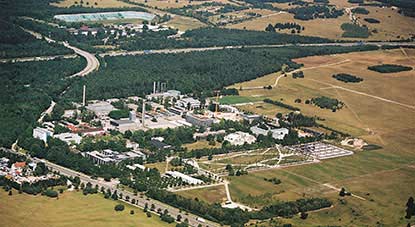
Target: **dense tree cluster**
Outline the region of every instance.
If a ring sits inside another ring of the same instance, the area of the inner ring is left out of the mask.
[[[313,5],[311,6],[306,6],[302,7],[292,8],[288,10],[289,12],[294,14],[294,18],[296,19],[303,20],[310,20],[318,18],[336,18],[343,15],[344,13],[342,9],[336,9],[335,7],[326,5]]]
[[[372,24],[377,24],[381,22],[377,19],[373,18],[364,18],[365,21]]]
[[[383,64],[381,65],[369,66],[368,69],[374,71],[381,73],[395,73],[405,71],[411,71],[413,68],[409,66],[405,66],[392,64]]]
[[[368,38],[370,34],[370,32],[367,26],[360,26],[356,24],[348,23],[344,23],[341,25],[341,29],[345,32],[343,32],[342,37],[353,38]]]
[[[363,78],[358,77],[350,74],[342,73],[338,73],[340,74],[336,74],[332,75],[332,77],[340,81],[347,83],[358,83],[364,80],[363,79]]]
[[[298,108],[284,103],[276,100],[266,99],[262,100],[266,103],[272,104],[280,107],[288,109],[294,111],[300,111],[300,109]]]
[[[294,72],[292,75],[293,79],[300,78],[304,78],[304,74],[303,71],[298,71],[300,72]]]
[[[344,104],[344,103],[336,99],[330,98],[325,96],[322,96],[314,98],[311,99],[311,103],[323,109],[329,109],[333,110],[333,112],[342,108]]]
[[[357,8],[353,8],[351,11],[356,14],[362,14],[366,15],[370,13],[369,12],[366,8],[360,7],[355,7]]]

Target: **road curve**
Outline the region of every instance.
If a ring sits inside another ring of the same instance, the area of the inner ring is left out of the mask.
[[[69,45],[67,42],[63,42],[63,45],[68,48],[71,49],[77,54],[83,57],[87,60],[87,66],[81,71],[77,73],[70,76],[69,78],[80,76],[82,77],[98,69],[100,65],[99,61],[94,55],[90,53],[73,46]]]

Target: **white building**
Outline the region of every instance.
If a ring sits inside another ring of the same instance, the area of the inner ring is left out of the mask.
[[[238,131],[239,132],[231,133],[224,137],[224,140],[229,142],[232,145],[236,145],[238,146],[246,144],[244,143],[250,144],[254,143],[256,140],[255,136],[249,134],[244,132]]]
[[[175,178],[179,178],[183,180],[185,182],[189,184],[195,185],[199,184],[203,184],[204,182],[201,180],[184,174],[180,172],[174,171],[167,171],[165,174],[168,176]]]
[[[250,128],[250,129],[254,135],[259,136],[257,135],[262,135],[266,136],[269,134],[267,133],[271,133],[273,138],[276,139],[280,140],[284,139],[285,135],[287,135],[289,132],[290,131],[286,128],[268,129],[267,130],[259,127],[258,126],[254,126]]]
[[[179,107],[186,108],[188,108],[190,105],[190,109],[196,109],[200,108],[201,103],[200,101],[190,97],[186,97],[188,98],[183,98],[177,101],[175,105]]]
[[[80,144],[82,139],[82,137],[75,133],[62,133],[52,136],[55,138],[57,138],[67,143],[68,144]]]
[[[33,129],[33,137],[41,140],[45,142],[45,143],[47,142],[47,138],[53,136],[53,132],[49,130],[44,128],[37,127]]]

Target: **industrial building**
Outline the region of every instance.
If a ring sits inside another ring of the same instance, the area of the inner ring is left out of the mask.
[[[214,119],[203,115],[198,115],[190,113],[187,113],[185,117],[186,121],[190,123],[195,126],[206,128],[211,126],[214,122]]]
[[[203,184],[204,182],[201,180],[184,174],[180,172],[174,171],[168,171],[164,174],[167,176],[175,178],[178,178],[187,183],[193,185]]]
[[[37,127],[33,129],[33,137],[41,140],[45,142],[46,143],[48,138],[52,136],[53,136],[53,132],[50,130],[44,128],[38,127]]]
[[[245,143],[250,144],[254,143],[256,140],[255,136],[249,134],[244,132],[239,131],[234,133],[229,134],[224,137],[224,140],[229,142],[231,145],[238,146],[244,145]]]
[[[201,103],[200,101],[190,97],[186,97],[188,98],[183,98],[177,101],[175,105],[177,107],[181,107],[186,109],[190,109],[191,110],[200,108]]]
[[[115,109],[109,102],[103,101],[99,101],[97,102],[92,104],[88,104],[86,107],[86,109],[91,111],[95,113],[98,117],[103,117],[108,115],[111,111]]]
[[[286,135],[290,132],[289,131],[287,128],[265,129],[261,128],[257,126],[254,126],[250,128],[250,129],[253,134],[257,136],[262,135],[266,136],[270,133],[271,133],[273,138],[276,139],[280,140],[284,139],[285,135]]]
[[[155,93],[155,92],[149,95],[146,95],[146,99],[150,100],[154,99],[163,98],[163,99],[170,98],[174,98],[178,99],[180,97],[181,93],[180,91],[174,90],[169,90],[165,92],[161,92]]]

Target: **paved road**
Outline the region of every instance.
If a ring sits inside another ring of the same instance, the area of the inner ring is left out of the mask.
[[[100,65],[99,60],[92,54],[86,51],[80,49],[76,47],[70,46],[67,42],[63,42],[63,45],[68,48],[71,49],[77,54],[83,57],[87,60],[87,66],[81,71],[71,76],[70,77],[70,78],[78,76],[82,76],[81,77],[85,76],[90,73],[98,69]]]
[[[189,48],[169,49],[153,50],[131,51],[115,51],[98,54],[102,57],[109,56],[122,56],[133,55],[156,54],[163,54],[182,53],[195,52],[208,51],[228,49],[254,48],[270,48],[281,47],[298,46],[302,47],[323,46],[342,46],[346,47],[355,46],[369,45],[384,46],[382,45],[389,46],[415,46],[415,42],[368,42],[364,43],[351,42],[347,43],[322,43],[300,44],[288,44],[252,45],[225,46],[221,46],[196,48]]]

